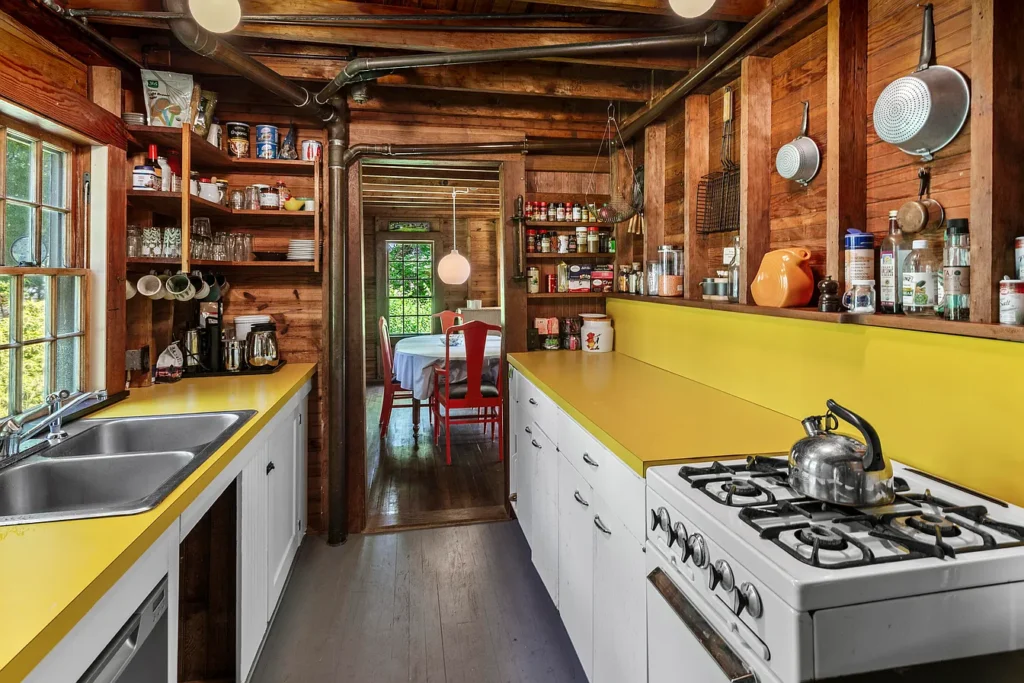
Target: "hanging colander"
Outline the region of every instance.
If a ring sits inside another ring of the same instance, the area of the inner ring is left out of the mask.
[[[585,203],[601,222],[610,223],[619,223],[627,221],[637,215],[637,207],[634,200],[636,175],[631,155],[626,153],[626,148],[614,114],[614,105],[609,105],[606,126],[588,181],[584,199]],[[599,202],[594,196],[597,168],[606,145],[608,158],[609,170],[614,168],[613,152],[616,145],[622,149],[630,169],[632,182],[627,189],[624,183],[613,183],[609,202]]]

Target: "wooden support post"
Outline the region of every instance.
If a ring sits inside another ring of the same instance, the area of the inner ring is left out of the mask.
[[[356,163],[348,169],[347,235],[341,236],[347,240],[346,263],[346,338],[345,342],[346,390],[345,402],[348,479],[348,531],[354,533],[362,532],[366,522],[365,496],[366,474],[365,405],[366,401],[365,362],[365,315],[363,290],[364,286],[363,224],[361,180],[361,163]]]
[[[526,282],[513,280],[514,244],[514,230],[511,218],[514,214],[516,197],[526,194],[526,171],[524,159],[520,157],[515,160],[507,160],[502,162],[500,177],[502,201],[499,244],[501,244],[502,265],[500,269],[503,279],[500,300],[504,302],[502,327],[504,331],[502,338],[505,353],[526,351],[526,335],[528,327],[527,311]]]
[[[1001,0],[973,0],[971,23],[971,60],[972,94],[970,131],[971,139],[971,317],[974,322],[998,323],[998,281],[1005,275],[1013,275],[1013,238],[1021,233],[1019,217],[1024,204],[1024,170],[1020,161],[1024,156],[1024,132],[1018,122],[1020,105],[1024,94],[1024,3]]]
[[[832,0],[828,7],[827,40],[827,136],[826,156],[827,196],[826,272],[845,289],[842,250],[843,233],[847,227],[864,229],[866,222],[866,185],[867,163],[866,122],[867,118],[866,83],[867,49],[867,4],[861,0]]]
[[[181,270],[186,273],[190,273],[190,240],[191,210],[190,173],[192,169],[191,146],[192,136],[191,132],[192,128],[189,123],[184,123],[182,127],[181,157],[182,177],[181,208]]]
[[[627,148],[617,148],[612,156],[610,167],[609,190],[613,201],[618,198],[627,201],[632,197],[633,177],[633,171],[636,149],[633,144],[627,143]],[[630,264],[638,257],[634,248],[635,235],[627,232],[627,223],[620,223],[613,228],[617,240],[616,253],[616,261],[620,264]]]
[[[685,99],[684,190],[683,206],[684,216],[684,259],[685,263],[684,296],[691,299],[701,299],[700,280],[705,274],[707,269],[707,252],[697,233],[697,190],[700,179],[709,172],[709,97],[705,95],[691,95]]]
[[[749,286],[770,244],[770,211],[772,159],[771,152],[772,59],[762,57],[746,57],[741,64],[740,100],[743,108],[739,132],[740,160],[740,303],[753,303],[749,293]]]
[[[645,130],[644,161],[644,210],[646,225],[646,247],[645,260],[652,261],[656,259],[658,246],[664,243],[666,210],[666,160],[667,156],[666,139],[666,124],[662,122],[649,125]]]

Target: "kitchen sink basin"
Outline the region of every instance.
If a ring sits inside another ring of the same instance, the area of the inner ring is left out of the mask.
[[[255,410],[147,417],[117,418],[106,420],[82,420],[68,427],[71,436],[62,442],[0,463],[0,526],[134,514],[154,508],[192,473],[253,415]]]

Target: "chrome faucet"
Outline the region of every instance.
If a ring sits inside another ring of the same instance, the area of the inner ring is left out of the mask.
[[[45,403],[37,408],[15,417],[11,417],[0,424],[0,459],[17,454],[20,444],[36,436],[49,427],[49,432],[46,438],[51,445],[61,442],[68,437],[62,426],[64,417],[84,402],[93,399],[101,402],[108,397],[106,390],[79,393],[73,397],[66,389],[48,395]],[[24,425],[35,420],[39,421],[25,430]]]

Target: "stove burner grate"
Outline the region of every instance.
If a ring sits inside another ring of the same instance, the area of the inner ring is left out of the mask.
[[[761,490],[755,485],[741,480],[730,483],[725,489],[728,494],[741,497],[754,497],[761,494]]]
[[[846,549],[849,544],[845,538],[829,528],[813,524],[805,528],[801,529],[796,532],[796,536],[801,542],[810,546],[816,546],[819,550],[834,551],[841,551]]]
[[[958,525],[947,518],[939,515],[925,514],[920,514],[905,518],[904,522],[909,527],[920,532],[933,535],[943,538],[955,537],[961,535],[962,530]]]

